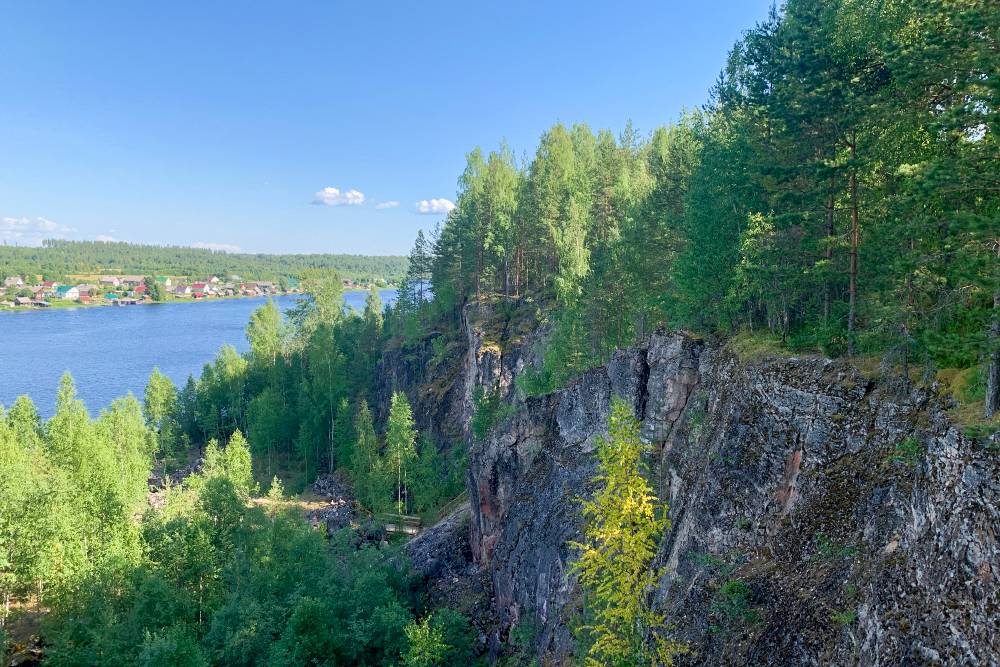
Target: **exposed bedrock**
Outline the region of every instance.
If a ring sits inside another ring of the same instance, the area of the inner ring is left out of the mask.
[[[871,382],[846,363],[819,358],[787,358],[745,362],[721,347],[680,334],[658,334],[556,393],[519,403],[517,412],[469,450],[470,554],[492,583],[498,639],[522,618],[530,616],[540,625],[539,650],[549,661],[560,662],[574,650],[569,624],[581,600],[569,567],[574,555],[567,544],[581,535],[580,499],[595,473],[595,441],[604,431],[612,397],[618,394],[635,408],[644,438],[651,444],[650,467],[660,497],[669,501],[672,525],[662,539],[655,563],[661,578],[649,601],[666,612],[676,634],[696,651],[683,660],[697,664],[852,665],[941,664],[996,665],[1000,651],[997,532],[1000,527],[1000,479],[996,453],[962,435],[945,417],[943,400],[926,391],[894,388]],[[465,375],[509,386],[511,370],[522,363],[481,354],[472,338]]]

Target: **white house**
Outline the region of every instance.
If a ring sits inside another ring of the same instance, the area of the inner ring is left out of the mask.
[[[102,276],[99,281],[102,286],[110,286],[117,287],[121,285],[121,281],[118,277],[114,276]]]
[[[64,300],[77,301],[80,297],[80,292],[77,286],[61,286],[56,289],[56,294],[57,298]]]
[[[24,287],[25,284],[23,280],[20,276],[12,276],[4,279],[3,284],[5,288],[15,288],[19,289]]]

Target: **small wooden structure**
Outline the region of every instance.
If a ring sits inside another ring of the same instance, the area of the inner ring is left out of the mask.
[[[393,534],[402,534],[412,536],[418,535],[422,527],[422,521],[419,516],[405,515],[389,513],[383,513],[375,515],[376,520],[380,522],[384,525],[386,532]]]

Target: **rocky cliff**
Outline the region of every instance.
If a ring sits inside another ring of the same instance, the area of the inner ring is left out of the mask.
[[[930,391],[871,381],[848,364],[821,358],[740,359],[725,348],[680,334],[657,334],[554,394],[520,401],[512,390],[512,378],[525,363],[518,348],[503,349],[471,332],[448,410],[468,421],[470,387],[480,382],[506,391],[518,409],[480,442],[469,441],[469,471],[468,572],[489,582],[494,651],[518,623],[536,628],[535,645],[545,664],[569,661],[574,648],[570,627],[581,604],[569,565],[575,556],[566,544],[580,535],[579,497],[586,494],[595,471],[594,442],[605,430],[612,396],[621,396],[634,407],[651,450],[650,466],[660,497],[670,503],[671,526],[662,539],[655,562],[661,581],[649,600],[675,624],[669,632],[689,643],[694,652],[682,661],[690,664],[859,665],[934,664],[997,665],[1000,652],[1000,546],[1000,458],[988,445],[965,438],[947,419],[945,401]],[[460,529],[465,540],[465,521],[444,523],[441,532]]]

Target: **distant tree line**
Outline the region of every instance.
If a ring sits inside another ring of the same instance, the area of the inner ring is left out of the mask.
[[[408,260],[402,256],[373,256],[338,254],[296,254],[276,255],[220,252],[190,247],[145,245],[120,242],[103,242],[48,240],[40,247],[0,245],[0,278],[12,275],[41,275],[50,280],[65,280],[68,275],[89,274],[119,274],[205,277],[215,275],[222,278],[235,274],[246,280],[278,280],[287,276],[298,277],[307,270],[336,270],[344,277],[362,283],[396,282],[406,274]]]

